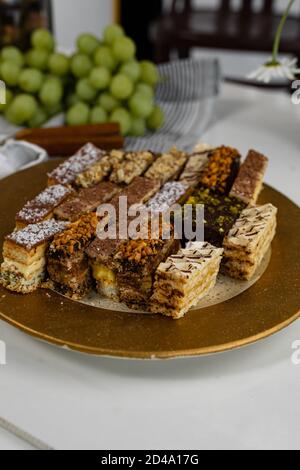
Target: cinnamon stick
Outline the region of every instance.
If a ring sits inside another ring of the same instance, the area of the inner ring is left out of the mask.
[[[115,123],[105,123],[103,124],[90,125],[68,126],[64,126],[47,128],[25,129],[20,131],[16,133],[15,138],[17,140],[23,140],[40,138],[48,138],[80,136],[97,136],[120,135],[120,128],[119,124]]]

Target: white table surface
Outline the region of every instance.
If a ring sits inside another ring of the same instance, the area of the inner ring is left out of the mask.
[[[300,321],[280,333],[247,348],[215,356],[162,362],[129,361],[90,357],[62,350],[37,341],[0,322],[0,339],[7,343],[7,365],[0,367],[0,415],[56,449],[293,449],[299,449],[300,395],[300,366],[293,365],[291,359],[293,341],[300,340]],[[230,143],[245,152],[252,146],[270,156],[271,164],[266,181],[300,204],[300,157],[299,153],[300,133],[300,106],[292,105],[288,95],[228,85],[224,85],[221,99],[217,106],[215,123],[203,138],[212,144]],[[27,449],[31,447],[3,431],[0,431],[0,448]]]

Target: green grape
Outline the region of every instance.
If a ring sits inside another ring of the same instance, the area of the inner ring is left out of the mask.
[[[63,107],[62,103],[58,103],[56,104],[51,106],[47,106],[46,105],[45,110],[47,114],[50,118],[57,115],[63,111]]]
[[[122,65],[120,72],[121,73],[128,76],[134,83],[138,81],[140,77],[141,73],[141,69],[139,64],[137,61],[133,60]]]
[[[129,107],[134,116],[141,118],[146,118],[150,116],[153,110],[154,106],[154,101],[150,98],[143,94],[139,93],[135,93],[131,98],[129,101]]]
[[[115,24],[111,25],[110,25],[105,28],[103,38],[104,36],[104,42],[109,45],[112,45],[115,40],[116,39],[121,37],[125,35],[123,28],[119,25]]]
[[[99,105],[105,110],[109,113],[110,113],[120,106],[120,102],[109,93],[107,92],[105,92],[101,94],[98,100]]]
[[[16,64],[12,62],[4,61],[6,62],[1,63],[0,72],[1,70],[1,76],[6,85],[14,87],[18,84],[19,77],[21,70],[21,68]]]
[[[70,63],[68,57],[65,55],[61,53],[53,53],[49,58],[48,67],[51,73],[58,76],[64,76],[68,74],[69,70]]]
[[[116,59],[121,62],[126,62],[131,60],[135,57],[136,51],[136,46],[134,42],[134,41],[127,37],[120,37],[122,38],[117,38],[113,43],[112,47],[113,53]]]
[[[44,108],[38,107],[36,112],[34,116],[28,121],[28,126],[31,128],[37,128],[41,127],[46,123],[48,119],[48,116],[47,112],[43,109]]]
[[[146,131],[146,124],[144,119],[133,117],[132,119],[132,123],[131,127],[130,134],[131,135],[135,137],[141,137],[145,135]]]
[[[43,85],[39,93],[39,96],[41,103],[47,107],[55,106],[61,102],[63,95],[63,87],[61,83],[58,79],[52,78],[48,78]]]
[[[119,123],[122,135],[126,136],[127,135],[129,134],[131,127],[132,123],[131,122],[131,117],[128,111],[124,108],[118,108],[111,114],[110,118],[110,122],[114,122]]]
[[[140,61],[141,73],[141,80],[147,84],[153,87],[156,86],[159,81],[159,75],[158,70],[154,63],[153,63],[149,61],[142,61],[141,63]]]
[[[76,86],[76,93],[81,100],[83,101],[90,102],[96,99],[97,95],[97,91],[90,83],[89,79],[87,78],[81,78],[83,79],[79,80]]]
[[[81,78],[85,77],[89,75],[93,67],[93,64],[91,60],[88,56],[81,54],[75,54],[71,60],[71,70],[73,74],[76,78]]]
[[[91,72],[89,79],[90,85],[96,89],[97,90],[102,90],[106,89],[109,85],[111,78],[110,72],[105,68],[103,67],[98,67],[94,69]]]
[[[6,88],[5,93],[5,104],[1,104],[0,102],[0,113],[4,112],[4,111],[10,104],[13,99],[13,95],[12,91]]]
[[[89,123],[90,110],[88,105],[84,103],[77,103],[69,109],[66,115],[66,121],[68,125],[84,125]]]
[[[113,96],[117,99],[121,100],[125,100],[129,98],[132,94],[134,89],[133,82],[127,76],[122,74],[118,74],[112,79],[110,87],[110,91]]]
[[[17,125],[21,125],[25,123],[31,119],[35,114],[37,112],[38,106],[37,102],[33,96],[24,94],[21,94],[14,98],[7,110],[7,117],[12,123]]]
[[[165,119],[164,113],[163,112],[160,107],[156,106],[155,106],[150,116],[148,117],[147,122],[147,127],[152,130],[154,130],[154,131],[159,129],[163,126]]]
[[[99,41],[98,40],[94,35],[86,33],[84,33],[79,36],[77,40],[77,47],[80,53],[85,54],[91,56],[94,54],[99,45]]]
[[[19,85],[22,90],[28,93],[35,93],[39,91],[43,83],[43,79],[44,79],[43,75],[39,70],[33,69],[27,68],[29,69],[24,69],[21,73],[19,77]]]
[[[67,97],[66,101],[67,105],[69,108],[78,103],[82,101],[78,96],[76,93],[70,93]]]
[[[32,68],[38,69],[43,71],[47,69],[49,56],[48,52],[44,50],[38,49],[32,49],[27,53],[26,58],[27,64]]]
[[[97,66],[100,66],[105,67],[109,70],[112,71],[116,68],[117,64],[116,60],[113,55],[111,51],[108,47],[104,46],[100,46],[96,51],[94,55],[94,61]]]
[[[12,62],[21,67],[23,66],[25,61],[24,56],[21,51],[17,48],[13,46],[7,46],[2,49],[1,54],[1,59],[3,62],[6,61]]]
[[[137,94],[138,93],[141,93],[147,96],[152,99],[154,99],[154,92],[153,88],[145,83],[138,83],[135,90]]]
[[[102,107],[98,106],[96,106],[91,110],[90,121],[91,124],[100,124],[104,123],[108,121],[108,114]]]
[[[34,31],[31,37],[31,43],[33,48],[45,50],[51,52],[53,51],[55,46],[55,42],[53,37],[51,33],[48,30],[44,29],[36,29],[38,30]]]

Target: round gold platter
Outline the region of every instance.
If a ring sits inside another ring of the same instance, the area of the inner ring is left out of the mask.
[[[52,291],[40,290],[30,295],[24,296],[12,293],[0,286],[0,318],[26,333],[47,342],[81,352],[95,355],[128,358],[153,359],[204,355],[234,349],[250,344],[267,337],[285,328],[300,316],[300,209],[283,195],[270,187],[266,187],[261,197],[260,203],[271,202],[279,209],[278,227],[277,236],[273,243],[271,260],[264,274],[255,285],[235,298],[214,306],[192,311],[182,320],[174,321],[165,317],[102,309],[69,300]],[[2,247],[4,236],[14,229],[14,215],[28,199],[32,198],[46,186],[46,172],[58,165],[57,159],[29,169],[0,181],[0,243]]]

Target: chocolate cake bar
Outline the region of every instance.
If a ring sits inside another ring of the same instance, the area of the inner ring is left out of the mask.
[[[99,149],[92,144],[88,143],[74,155],[60,165],[50,173],[48,175],[48,186],[55,185],[55,184],[72,185],[75,181],[77,176],[86,170],[92,165],[101,160],[106,154],[105,152]]]
[[[121,191],[121,188],[110,182],[103,182],[90,188],[80,190],[77,195],[73,197],[63,204],[58,207],[54,212],[57,219],[61,220],[76,221],[84,214],[95,211],[100,205],[108,202],[117,194]]]
[[[105,179],[110,175],[112,171],[114,166],[121,163],[125,157],[126,153],[120,150],[114,150],[108,153],[107,153],[97,162],[90,166],[76,177],[76,185],[80,187],[87,188],[101,182]]]
[[[174,148],[167,153],[160,156],[156,160],[148,170],[144,176],[150,179],[155,179],[160,181],[162,185],[171,180],[176,180],[183,168],[187,160],[187,154],[178,150]]]
[[[46,251],[49,244],[55,235],[63,231],[66,227],[66,223],[56,221],[52,219],[33,225],[29,225],[24,229],[14,232],[6,237],[3,249],[3,255],[4,261],[1,267],[0,281],[3,286],[12,291],[25,294],[35,291],[45,279],[46,271]]]
[[[110,180],[115,183],[121,183],[130,184],[135,177],[142,175],[153,162],[154,162],[155,156],[152,152],[146,151],[141,151],[139,152],[126,152],[122,160],[113,162],[112,172],[110,176]]]
[[[64,295],[73,299],[80,299],[86,295],[92,287],[92,278],[87,257],[85,250],[95,237],[98,223],[97,215],[94,212],[83,216],[77,221],[68,225],[65,231],[54,237],[48,251],[48,263],[47,267],[50,278],[55,288]]]
[[[203,153],[195,153],[190,156],[184,169],[179,179],[183,183],[187,184],[194,187],[198,185],[201,179],[204,170],[207,165],[209,160],[208,155],[209,155],[208,151]]]
[[[276,233],[277,219],[277,209],[271,204],[265,204],[267,205],[248,208],[244,210],[224,241],[224,257],[222,269],[226,274],[236,279],[246,280],[250,280],[253,276],[261,263],[271,244]]]
[[[239,200],[228,196],[225,196],[205,188],[200,188],[194,192],[193,196],[186,202],[194,206],[199,205],[204,205],[205,218],[204,222],[205,240],[215,246],[221,247],[225,236],[226,236],[243,210],[246,206],[246,204]]]
[[[251,149],[245,161],[242,165],[232,188],[230,195],[237,198],[250,205],[254,205],[256,204],[260,193],[262,189],[265,174],[268,164],[268,158],[261,154]]]
[[[219,271],[223,252],[223,249],[219,249],[207,243],[197,242],[190,244],[188,248],[180,250],[177,254],[170,257],[158,267],[155,278],[154,291],[150,301],[150,308],[151,312],[165,315],[177,319],[182,318],[190,309],[198,304],[199,300],[205,296],[215,285]]]
[[[19,229],[31,224],[35,224],[43,221],[47,219],[53,218],[55,208],[56,208],[70,197],[74,192],[73,190],[61,185],[55,185],[47,188],[31,201],[27,202],[23,208],[16,214],[16,228]]]
[[[169,210],[173,206],[176,204],[183,204],[187,199],[189,195],[190,189],[189,185],[185,183],[177,182],[169,182],[164,185],[160,192],[155,195],[147,204],[147,208],[153,212],[165,212]]]
[[[212,151],[209,155],[209,160],[207,165],[204,170],[200,180],[201,185],[213,190],[218,191],[219,193],[228,195],[237,176],[239,170],[241,157],[238,151],[232,148],[223,146]]]
[[[178,240],[174,239],[173,234],[170,239],[163,239],[162,230],[158,237],[152,238],[149,233],[149,239],[144,239],[130,240],[121,244],[118,251],[115,255],[115,259],[118,264],[117,279],[117,283],[119,291],[119,297],[120,301],[125,303],[132,308],[140,308],[147,309],[149,300],[153,290],[154,275],[159,264],[172,254],[178,251],[180,244]]]

